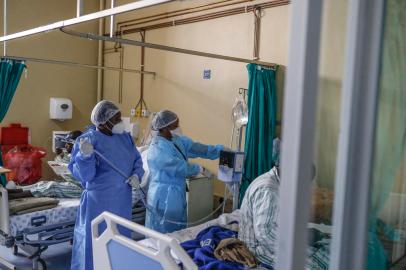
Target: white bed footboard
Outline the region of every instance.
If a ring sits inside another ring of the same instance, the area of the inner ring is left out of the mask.
[[[183,265],[183,269],[190,270],[197,270],[198,268],[192,260],[175,239],[168,236],[149,229],[145,227],[110,213],[105,212],[92,221],[92,231],[93,257],[94,269],[103,270],[132,270],[137,269],[158,270],[166,270],[181,269],[177,261],[170,255],[172,251]],[[156,240],[158,244],[158,250],[151,249],[121,234],[118,229],[118,225]],[[102,222],[106,222],[107,228],[100,236],[98,231],[98,227]]]
[[[11,234],[10,233],[10,225],[9,210],[8,193],[6,189],[4,189],[0,184],[0,231],[7,235]]]

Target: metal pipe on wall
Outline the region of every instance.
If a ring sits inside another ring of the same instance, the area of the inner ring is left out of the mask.
[[[261,24],[262,11],[260,7],[257,8],[253,10],[254,14],[255,21],[254,26],[255,24],[254,33],[254,51],[253,55],[254,59],[258,60],[260,58],[259,55],[260,38]]]
[[[119,77],[119,93],[118,100],[120,104],[122,103],[123,89],[123,74],[124,73],[120,72]],[[120,64],[120,68],[123,68],[124,66],[124,47],[121,47],[119,53]]]
[[[4,36],[7,35],[7,0],[3,0],[3,5],[4,3],[3,10],[3,30]],[[7,52],[7,42],[3,42],[3,55],[6,56]]]
[[[98,69],[97,74],[97,102],[101,101],[103,98],[103,78],[104,74],[102,69]],[[103,55],[104,47],[104,41],[99,40],[101,41],[98,41],[98,57],[97,62],[98,60],[98,66],[103,66],[104,64],[104,53]],[[104,31],[105,24],[105,20],[106,19],[103,18],[99,19],[99,35],[100,35],[105,32]],[[105,0],[100,0],[100,5],[99,9],[104,11],[105,7]]]
[[[142,31],[152,30],[164,28],[193,23],[214,19],[252,12],[256,9],[265,9],[277,7],[286,5],[290,4],[290,0],[277,0],[259,4],[233,8],[229,9],[196,16],[183,19],[175,20],[170,21],[161,23],[153,24],[142,26],[137,27],[133,24],[131,25],[135,27],[131,27],[122,31],[124,35],[141,32]],[[128,28],[125,24],[120,26],[124,28]],[[139,23],[139,25],[143,23]]]
[[[132,19],[119,22],[118,21],[118,25],[129,23],[132,23],[137,21],[149,19],[159,17],[166,16],[181,12],[194,10],[197,9],[207,7],[211,7],[215,5],[221,4],[227,2],[236,1],[234,0],[225,0],[215,3],[211,3],[203,5],[187,8],[175,10],[174,11],[159,13],[160,14],[151,15],[139,18]],[[255,1],[253,0],[245,0],[248,1]]]
[[[112,15],[110,17],[110,37],[113,37],[114,35],[114,31],[115,17],[116,16]],[[111,9],[114,8],[115,4],[115,0],[111,0],[111,7],[110,7]]]
[[[167,12],[135,19],[124,21],[117,23],[117,27],[128,27],[141,24],[144,24],[160,20],[167,19],[174,17],[182,16],[205,11],[215,9],[221,8],[225,7],[254,1],[255,0],[244,0],[236,2],[228,3],[235,0],[228,0],[226,1],[222,1],[217,3],[213,3],[196,7],[183,9],[170,12]],[[226,2],[226,4],[221,4]]]
[[[144,78],[143,74],[141,74],[140,83],[140,93],[141,107],[141,111],[142,113],[144,98]],[[145,47],[141,47],[141,64],[140,69],[141,71],[145,70]],[[145,31],[140,33],[141,35],[141,41],[144,42],[146,41],[146,33]]]
[[[83,1],[85,0],[77,0],[77,8],[76,17],[79,17],[83,15],[84,5]]]

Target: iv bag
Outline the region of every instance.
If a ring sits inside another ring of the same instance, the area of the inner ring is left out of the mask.
[[[240,127],[246,125],[248,122],[248,107],[245,101],[242,97],[238,97],[235,102],[232,109],[232,117],[234,122],[237,127]]]
[[[154,137],[156,137],[156,136],[158,132],[151,129],[151,125],[152,121],[154,118],[156,114],[157,113],[152,113],[149,117],[146,129],[145,131],[144,129],[144,133],[141,141],[140,146],[145,146],[150,145],[151,142]]]

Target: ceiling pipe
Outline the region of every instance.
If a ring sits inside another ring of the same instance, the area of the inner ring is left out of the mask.
[[[113,37],[114,35],[114,31],[115,17],[116,16],[112,15],[110,17],[110,37]],[[111,8],[114,8],[115,4],[115,0],[111,0]]]
[[[119,38],[115,37],[111,38],[107,36],[102,36],[89,33],[84,33],[72,30],[61,28],[60,30],[65,33],[71,35],[83,38],[97,40],[109,41],[109,42],[125,44],[136,46],[140,46],[148,48],[179,53],[198,56],[204,57],[224,60],[245,63],[251,63],[275,68],[279,65],[272,63],[242,58],[223,55],[203,52],[193,50],[185,49],[163,45],[144,42],[133,40]]]
[[[191,8],[183,9],[170,12],[162,13],[150,16],[124,21],[118,22],[116,27],[128,27],[141,24],[144,24],[157,21],[171,18],[185,15],[189,15],[195,13],[197,13],[214,9],[222,8],[230,6],[249,2],[253,2],[255,0],[245,0],[229,3],[235,0],[228,0],[220,2],[204,5]],[[225,4],[221,4],[225,2]]]
[[[4,3],[3,10],[3,31],[4,35],[7,35],[7,0],[3,0],[3,5]],[[3,55],[6,56],[7,54],[7,42],[4,42],[3,45]]]
[[[77,8],[76,17],[79,17],[83,15],[84,5],[83,1],[85,0],[77,0]]]
[[[147,7],[169,2],[174,0],[143,0],[128,4],[88,14],[70,19],[57,22],[23,31],[0,37],[0,42],[3,42],[16,39],[33,35],[50,31],[64,27],[70,26],[94,20],[135,10]]]
[[[98,102],[102,100],[103,98],[103,81],[104,73],[102,69],[98,69],[97,72],[97,100]],[[104,64],[104,52],[103,54],[104,48],[104,42],[102,41],[98,41],[98,56],[97,60],[98,66],[103,66]],[[106,19],[103,18],[99,19],[99,27],[98,32],[100,36],[104,31],[105,24],[105,20]],[[99,9],[104,11],[105,7],[105,0],[99,0]]]
[[[166,22],[159,23],[142,26],[141,27],[142,23],[138,24],[138,26],[131,27],[127,29],[122,30],[122,33],[125,35],[142,32],[143,31],[153,30],[187,24],[205,21],[215,19],[252,12],[257,8],[264,9],[273,8],[290,4],[290,0],[278,0],[276,1],[271,1],[259,4],[239,7],[229,9],[196,16],[182,19],[174,20]],[[126,28],[122,25],[121,27]]]

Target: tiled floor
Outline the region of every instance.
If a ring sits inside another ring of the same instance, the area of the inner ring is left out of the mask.
[[[47,251],[44,252],[42,257],[45,261],[47,265],[48,270],[70,270],[71,250],[71,246],[66,243],[50,247]],[[0,246],[0,256],[16,266],[18,270],[31,270],[32,266],[31,261],[26,258],[22,257],[17,257],[12,254],[12,250],[4,247]],[[0,265],[0,270],[8,269]]]

